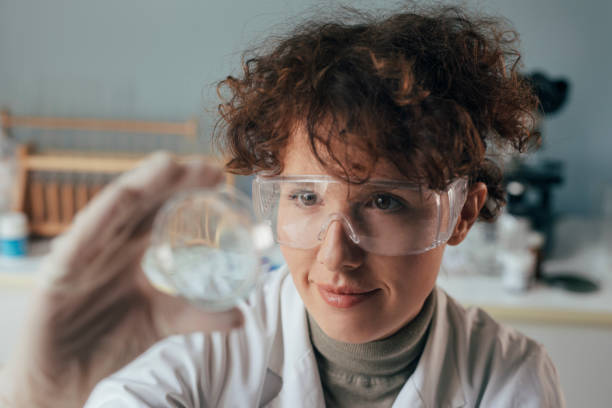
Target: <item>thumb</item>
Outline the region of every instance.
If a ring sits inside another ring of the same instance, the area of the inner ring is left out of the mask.
[[[175,334],[185,334],[195,332],[229,331],[242,326],[244,322],[244,317],[241,311],[235,307],[229,310],[219,311],[206,311],[190,303],[185,299],[158,291],[155,297],[153,315],[156,320],[156,325],[162,336],[167,336]]]

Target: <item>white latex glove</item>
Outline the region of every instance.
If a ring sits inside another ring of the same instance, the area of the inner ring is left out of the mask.
[[[170,196],[180,190],[215,185],[224,178],[220,170],[203,163],[177,164],[166,154],[156,154],[136,169],[120,177],[106,188],[77,216],[71,230],[55,241],[50,254],[42,263],[42,278],[18,352],[13,354],[0,382],[5,405],[23,407],[81,407],[97,382],[131,361],[155,342],[172,334],[200,331],[229,330],[242,324],[242,313],[236,309],[219,313],[207,313],[178,298],[158,291],[147,281],[140,267],[141,259],[148,243],[153,218],[160,207]]]

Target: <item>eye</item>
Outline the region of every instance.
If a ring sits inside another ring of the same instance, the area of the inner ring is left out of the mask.
[[[404,207],[403,203],[389,194],[385,194],[379,193],[381,194],[375,194],[367,205],[369,207],[370,207],[385,211],[392,211],[400,209]]]
[[[297,201],[299,205],[306,207],[312,206],[316,204],[319,200],[317,194],[313,192],[297,192],[292,194],[288,197],[292,200]]]

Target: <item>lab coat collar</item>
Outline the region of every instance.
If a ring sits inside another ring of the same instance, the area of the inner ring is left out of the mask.
[[[457,365],[457,357],[454,352],[454,347],[449,346],[455,342],[456,332],[449,324],[447,295],[441,290],[435,287],[437,291],[437,300],[429,334],[423,353],[413,374],[402,388],[392,407],[445,407],[456,408],[465,406],[465,400]],[[324,397],[315,355],[310,339],[305,307],[293,283],[292,277],[288,275],[283,284],[281,300],[281,312],[282,330],[284,338],[280,343],[285,354],[281,365],[269,368],[280,376],[284,372],[283,387],[279,395],[279,406],[304,406],[325,408]]]
[[[437,301],[427,341],[422,355],[415,371],[399,394],[394,406],[452,407],[456,408],[466,406],[466,400],[459,371],[457,357],[454,346],[458,340],[456,330],[448,323],[453,319],[447,314],[451,313],[448,304],[448,298],[444,291],[436,287]],[[422,404],[417,406],[417,393]]]
[[[283,367],[270,367],[270,369],[279,374],[284,373],[283,382],[283,387],[279,395],[278,406],[285,407],[285,406],[323,408],[325,407],[324,397],[315,356],[310,339],[305,307],[294,285],[291,277],[286,266],[284,271],[287,275],[283,283],[280,308],[283,339],[279,342],[277,337],[276,343],[280,343],[284,352]]]

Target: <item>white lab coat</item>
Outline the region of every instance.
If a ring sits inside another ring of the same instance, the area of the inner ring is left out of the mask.
[[[304,305],[287,270],[283,268],[269,277],[241,307],[245,315],[245,326],[228,334],[174,336],[156,344],[132,363],[98,384],[86,404],[87,408],[104,407],[325,407],[324,397],[314,353],[310,342]],[[437,304],[425,348],[415,371],[400,391],[392,407],[539,407],[564,407],[555,368],[541,346],[512,329],[499,325],[480,309],[464,309],[437,287]]]

